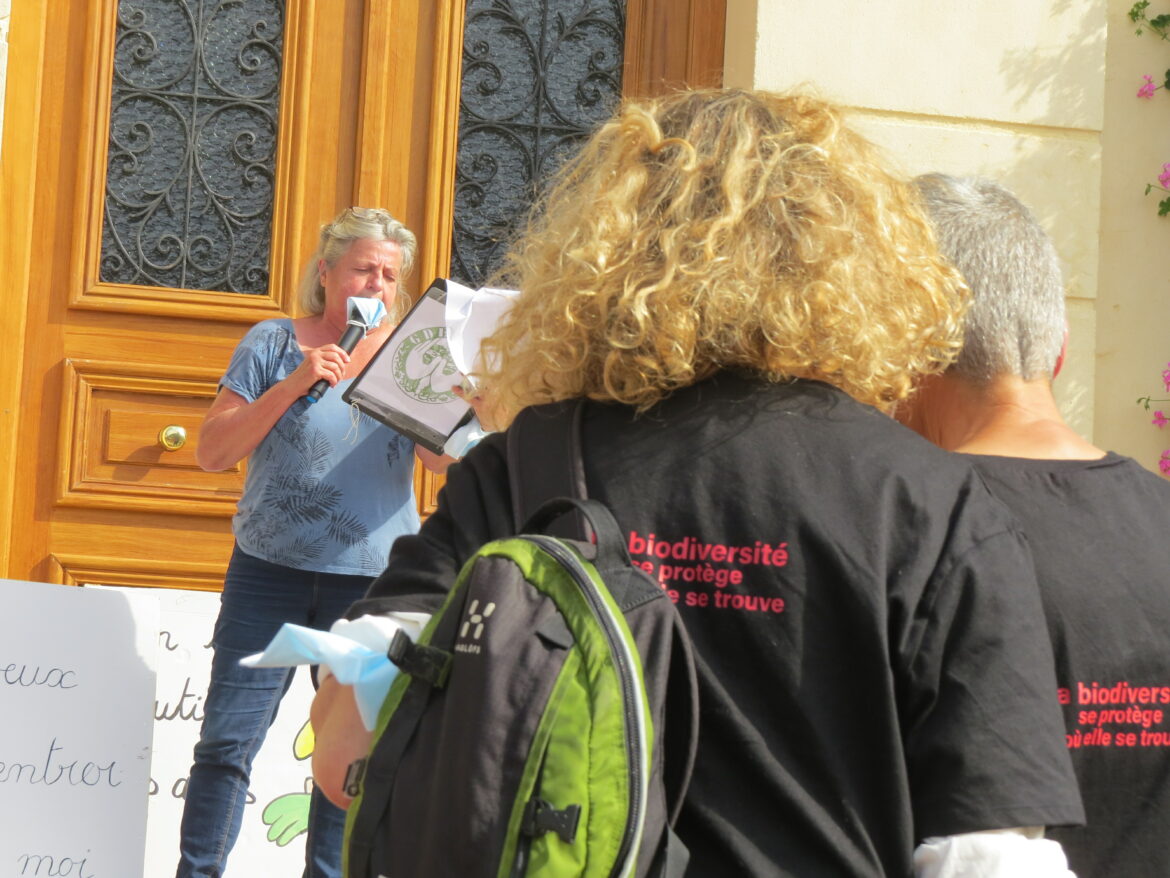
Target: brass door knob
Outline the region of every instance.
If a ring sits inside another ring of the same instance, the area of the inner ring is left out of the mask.
[[[187,432],[182,426],[174,425],[168,425],[160,430],[157,437],[158,445],[167,451],[176,451],[183,447],[187,438]]]

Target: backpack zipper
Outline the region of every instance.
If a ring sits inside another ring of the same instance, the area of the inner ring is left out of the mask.
[[[630,768],[629,809],[625,828],[611,877],[625,878],[634,874],[637,852],[643,833],[647,778],[647,768],[644,764],[647,751],[646,707],[635,669],[635,662],[628,643],[621,635],[614,611],[603,599],[596,584],[573,552],[555,539],[542,536],[525,535],[527,539],[538,545],[567,569],[584,594],[606,637],[621,685],[627,755]]]

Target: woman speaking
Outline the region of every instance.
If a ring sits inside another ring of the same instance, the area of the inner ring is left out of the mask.
[[[401,317],[410,303],[399,287],[413,264],[416,237],[384,209],[350,208],[322,228],[318,249],[308,263],[300,291],[303,317],[265,320],[248,331],[235,351],[199,434],[196,459],[205,470],[221,470],[247,458],[246,482],[233,523],[236,544],[227,572],[213,639],[214,655],[203,723],[186,792],[177,876],[220,876],[240,828],[252,762],[292,680],[292,668],[256,669],[240,667],[239,659],[263,650],[284,622],[328,630],[383,569],[392,541],[419,528],[413,481],[415,455],[436,472],[450,462],[416,446],[407,438],[350,408],[341,398],[344,387],[355,378],[392,331],[393,319],[369,330],[349,353],[336,343],[346,332],[350,297],[374,299],[392,316]],[[304,874],[309,878],[337,878],[340,874],[340,851],[345,814],[313,789]],[[331,387],[315,404],[305,397],[319,380]]]

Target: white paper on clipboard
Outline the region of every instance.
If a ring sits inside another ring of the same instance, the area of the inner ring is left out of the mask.
[[[467,288],[440,277],[430,286],[343,395],[343,399],[437,454],[441,453],[446,440],[471,412],[470,407],[452,391],[462,378],[450,352],[447,335],[445,306],[448,288],[455,286],[470,293]]]
[[[494,288],[481,288],[475,291],[457,284],[450,284],[445,305],[449,348],[454,362],[465,378],[471,376],[494,364],[485,362],[481,353],[482,341],[494,332],[519,294],[517,290]],[[469,382],[464,383],[465,390]]]

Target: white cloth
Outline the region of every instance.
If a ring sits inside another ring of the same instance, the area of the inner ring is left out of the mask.
[[[1069,869],[1066,857],[1059,843],[1042,837],[1043,830],[1038,828],[1018,828],[958,834],[953,836],[928,838],[913,852],[914,878],[1076,878]]]
[[[340,683],[353,686],[355,698],[362,721],[367,730],[373,730],[382,704],[399,669],[387,657],[387,649],[396,632],[402,628],[412,641],[416,639],[429,619],[430,614],[403,612],[380,616],[367,615],[354,620],[339,619],[328,632],[285,623],[262,653],[245,657],[239,662],[246,667],[287,667],[310,664],[320,665],[323,673],[331,673]]]
[[[481,288],[473,291],[457,283],[448,282],[445,313],[448,347],[452,358],[458,370],[466,377],[481,372],[488,365],[481,360],[481,342],[493,333],[519,293],[515,290],[492,288]],[[473,392],[475,388],[465,385],[465,389]]]

